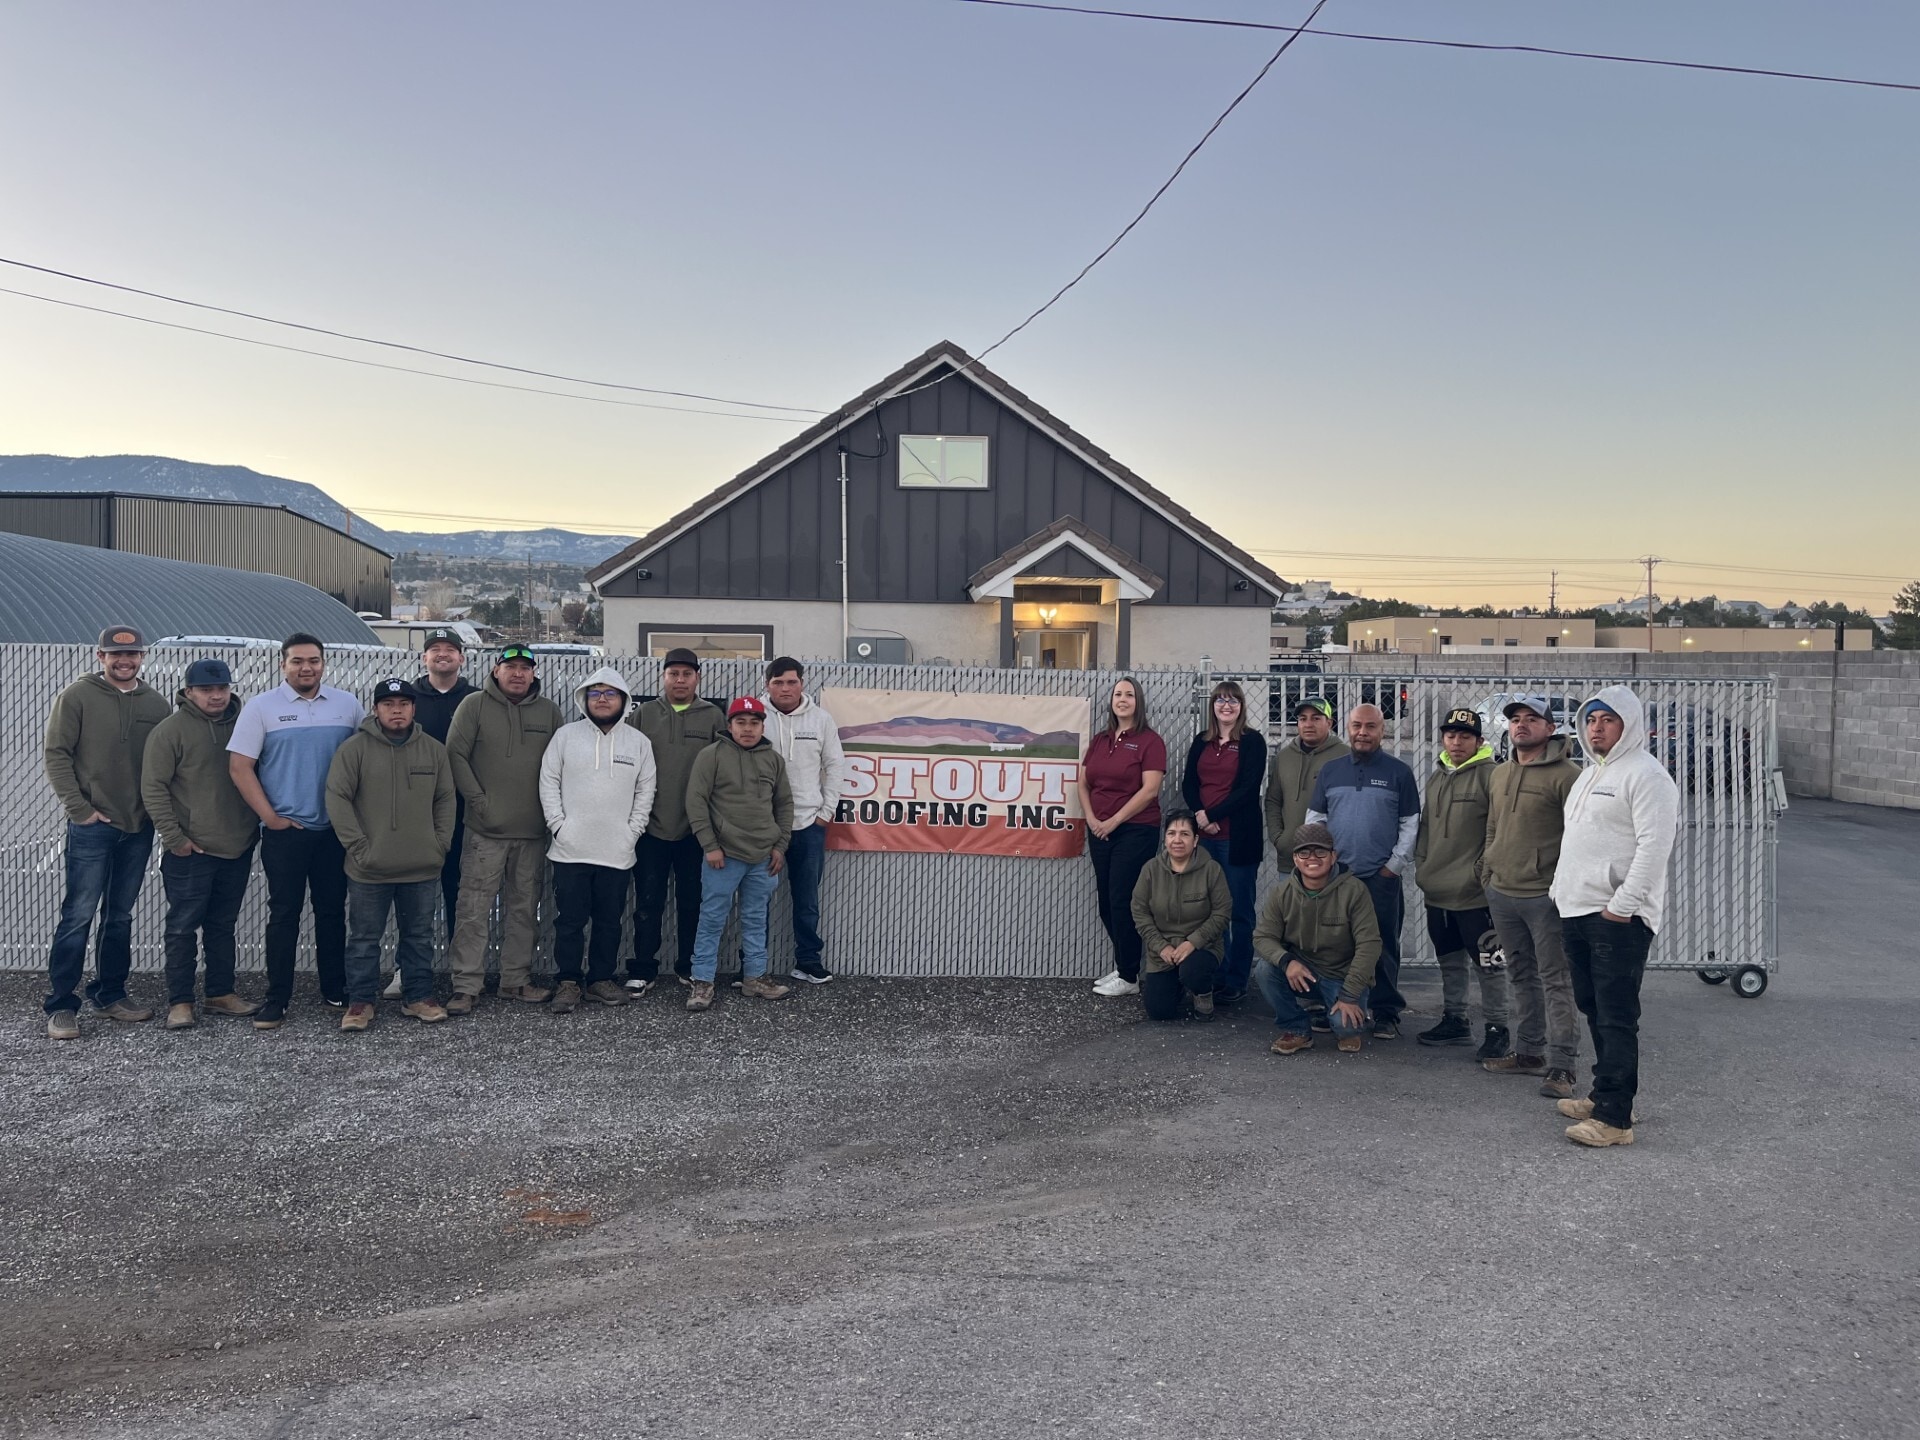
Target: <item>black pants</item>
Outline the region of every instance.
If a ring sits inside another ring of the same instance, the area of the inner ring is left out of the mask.
[[[630,881],[627,871],[606,866],[556,861],[552,865],[555,906],[555,981],[589,985],[612,980],[617,968],[621,927]],[[585,980],[581,976],[583,951],[586,955]],[[592,938],[586,939],[589,923]]]
[[[311,898],[318,981],[323,998],[345,1002],[346,886],[343,849],[332,830],[289,827],[283,830],[263,829],[259,854],[268,885],[268,920],[265,933],[266,1002],[284,1005],[291,1000],[302,909]]]
[[[1406,1007],[1405,998],[1397,987],[1401,955],[1401,938],[1405,912],[1405,902],[1402,878],[1375,871],[1373,875],[1360,877],[1370,893],[1381,935],[1382,949],[1369,992],[1372,1012],[1377,1021],[1397,1021]]]
[[[456,812],[456,821],[450,849],[443,864],[439,882],[444,909],[444,934],[449,949],[454,931],[461,872],[461,853],[464,834],[464,805],[459,802]]]
[[[1140,872],[1153,857],[1158,843],[1157,826],[1129,822],[1121,824],[1106,840],[1089,834],[1088,845],[1096,878],[1099,917],[1112,942],[1115,968],[1122,979],[1132,984],[1139,979],[1142,945],[1131,915],[1132,894]]]
[[[203,946],[205,958],[205,993],[209,998],[234,993],[236,954],[235,926],[247,886],[254,853],[251,845],[241,856],[227,859],[197,851],[184,857],[165,852],[160,863],[167,904],[164,931],[165,974],[169,1005],[190,1004],[194,1001],[197,960]]]
[[[1143,972],[1140,978],[1141,994],[1147,1018],[1157,1021],[1169,1021],[1182,1018],[1190,1008],[1190,995],[1212,993],[1219,964],[1218,957],[1210,951],[1195,951],[1177,966],[1167,970]]]
[[[635,892],[634,935],[635,952],[627,970],[631,979],[657,979],[669,880],[674,888],[677,953],[675,972],[688,977],[699,924],[702,890],[703,853],[698,838],[692,834],[670,842],[644,833],[636,844],[636,863],[632,873]]]
[[[1599,912],[1562,919],[1563,943],[1571,973],[1575,1003],[1588,1022],[1595,1053],[1591,1094],[1594,1118],[1616,1128],[1630,1128],[1637,1087],[1640,989],[1653,932],[1637,917],[1625,923],[1607,920]]]

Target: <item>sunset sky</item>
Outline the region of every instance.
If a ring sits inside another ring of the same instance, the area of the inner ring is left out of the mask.
[[[1277,34],[915,0],[273,6],[12,0],[0,68],[0,256],[220,305],[545,371],[800,409],[771,412],[517,377],[232,319],[0,265],[8,289],[387,364],[725,414],[592,403],[349,365],[0,294],[0,453],[148,453],[245,466],[314,483],[391,529],[463,529],[512,522],[642,532],[939,338],[984,350],[1110,241],[1283,39]],[[1280,571],[1432,603],[1545,604],[1550,569],[1573,607],[1637,591],[1640,554],[1662,554],[1661,594],[1848,601],[1880,613],[1902,581],[1920,576],[1920,93],[1307,36],[1285,55],[1128,241],[989,366]],[[1536,0],[1331,0],[1322,28],[1562,47],[1920,83],[1920,6],[1901,0],[1542,5]],[[1310,5],[1206,0],[1180,13],[1296,23]]]

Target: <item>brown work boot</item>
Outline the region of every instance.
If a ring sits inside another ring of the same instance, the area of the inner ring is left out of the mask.
[[[1363,1037],[1357,1033],[1338,1036],[1336,1043],[1337,1053],[1350,1054],[1360,1053],[1363,1047]]]
[[[614,1007],[622,1006],[629,1002],[628,992],[618,984],[612,981],[600,981],[588,986],[585,992],[586,998],[607,1006]]]
[[[1579,1099],[1560,1099],[1556,1105],[1557,1111],[1562,1115],[1575,1120],[1586,1120],[1592,1117],[1594,1109],[1593,1101],[1589,1098]],[[1638,1125],[1641,1121],[1636,1109],[1632,1116],[1632,1124]]]
[[[153,1009],[136,1005],[129,999],[124,997],[108,1006],[98,1009],[98,1013],[116,1021],[124,1023],[144,1023],[153,1019]]]
[[[583,997],[581,987],[574,981],[562,981],[557,986],[548,1007],[551,1014],[570,1014],[577,1010]]]
[[[195,1013],[194,1006],[190,1001],[169,1005],[163,1027],[170,1031],[192,1028],[195,1024]]]
[[[715,986],[712,982],[689,981],[689,994],[685,1007],[688,1011],[703,1012],[711,1009],[714,1000]]]
[[[404,1016],[416,1019],[425,1023],[437,1023],[445,1021],[448,1017],[448,1010],[430,998],[403,1004],[401,1012]]]
[[[1600,1148],[1617,1145],[1631,1145],[1635,1140],[1633,1128],[1617,1128],[1590,1117],[1566,1128],[1565,1133],[1570,1140],[1587,1147]]]
[[[206,997],[203,1003],[203,1009],[208,1014],[244,1018],[256,1014],[261,1007],[258,1003],[245,1001],[236,994],[229,993],[223,995]]]
[[[1300,1034],[1292,1032],[1283,1032],[1271,1043],[1270,1052],[1281,1055],[1291,1055],[1312,1048],[1314,1043],[1310,1034]]]
[[[530,983],[511,988],[501,986],[498,991],[499,998],[516,1000],[530,1004],[540,1004],[548,1001],[553,992],[547,988]]]
[[[348,1005],[342,1017],[339,1028],[343,1031],[363,1031],[369,1028],[374,1018],[375,1008],[371,1003],[357,1002]]]
[[[469,1016],[475,1008],[478,996],[470,993],[454,993],[445,1006],[446,1013],[450,1016]]]
[[[1488,1072],[1497,1074],[1544,1075],[1547,1069],[1544,1057],[1516,1053],[1481,1062],[1482,1068]]]
[[[1539,1090],[1540,1095],[1557,1100],[1571,1098],[1573,1091],[1574,1077],[1572,1071],[1559,1068],[1549,1068],[1546,1073]]]
[[[791,995],[791,988],[776,982],[765,976],[743,978],[740,987],[743,996],[767,1000],[781,1000]]]

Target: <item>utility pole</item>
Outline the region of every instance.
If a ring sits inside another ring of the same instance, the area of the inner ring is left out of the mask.
[[[1655,649],[1655,598],[1653,586],[1653,574],[1655,565],[1662,562],[1663,558],[1650,554],[1640,558],[1646,572],[1647,650],[1651,655]]]
[[[1552,618],[1558,618],[1557,599],[1557,570],[1552,570],[1550,574],[1550,591],[1548,616]]]

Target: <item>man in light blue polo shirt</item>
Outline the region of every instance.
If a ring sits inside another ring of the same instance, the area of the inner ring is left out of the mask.
[[[321,683],[325,665],[323,644],[313,636],[299,632],[282,642],[283,685],[248,701],[238,717],[228,746],[230,771],[236,786],[262,824],[261,860],[268,884],[269,915],[265,937],[267,993],[253,1024],[258,1029],[275,1029],[284,1023],[291,998],[302,907],[310,897],[313,911],[317,970],[323,1000],[335,1008],[345,1005],[346,880],[343,849],[333,833],[325,803],[326,778],[335,752],[354,732],[366,713],[355,696]]]

